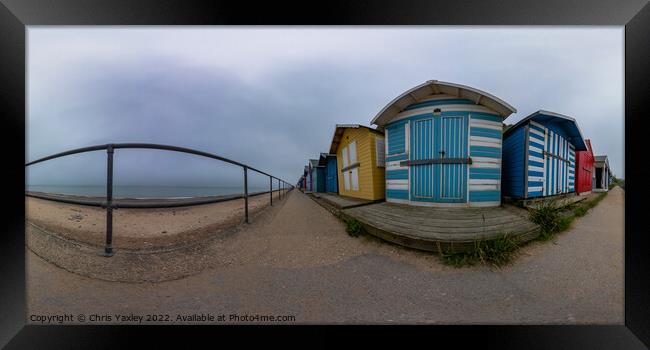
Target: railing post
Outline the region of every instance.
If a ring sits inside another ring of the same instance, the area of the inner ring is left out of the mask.
[[[114,252],[112,246],[112,213],[113,209],[112,205],[113,193],[113,158],[114,152],[113,145],[109,144],[107,148],[107,167],[106,202],[106,242],[105,247],[104,256],[109,257],[113,256]]]
[[[245,223],[249,223],[248,203],[248,185],[247,172],[248,168],[244,165],[244,188],[245,214]]]
[[[278,179],[278,185],[279,199],[281,199],[280,183],[280,179]]]
[[[273,204],[273,195],[272,182],[272,178],[271,176],[269,177],[270,183],[270,206],[274,205]]]

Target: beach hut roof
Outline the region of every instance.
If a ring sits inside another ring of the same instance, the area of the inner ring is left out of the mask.
[[[607,168],[609,168],[608,157],[607,155],[598,155],[600,156],[595,156],[594,159],[595,162],[604,163],[606,164]]]
[[[612,172],[608,162],[608,158],[607,155],[600,155],[594,157],[594,162],[597,163],[604,163],[607,170],[609,174],[612,174]]]
[[[319,165],[319,159],[310,159],[309,161],[310,163],[310,167],[312,168],[321,167],[323,167]]]
[[[504,119],[516,111],[516,109],[504,101],[486,92],[464,85],[434,80],[430,80],[424,83],[406,91],[394,99],[387,105],[372,119],[371,124],[383,126],[389,122],[394,117],[408,106],[431,94],[447,94],[473,101],[478,105],[482,105],[495,111]]]
[[[504,137],[509,134],[514,130],[523,125],[528,121],[531,120],[548,126],[553,125],[564,131],[569,139],[574,145],[577,151],[587,150],[587,147],[579,127],[574,118],[557,113],[543,110],[539,110],[522,119],[504,132]]]
[[[373,132],[378,134],[383,135],[383,132],[381,128],[377,128],[377,129],[362,125],[358,124],[337,124],[335,129],[330,148],[329,153],[332,154],[336,154],[336,153],[344,131],[347,128],[365,128]]]
[[[334,156],[335,156],[335,154],[325,153],[320,153],[319,164],[319,166],[326,166],[327,164],[327,157]]]

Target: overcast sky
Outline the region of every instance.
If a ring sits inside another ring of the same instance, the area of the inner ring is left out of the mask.
[[[93,27],[28,27],[28,79],[27,160],[78,147],[114,142],[149,142],[189,147],[225,156],[295,182],[308,160],[328,151],[336,123],[358,123],[368,125],[377,112],[403,91],[431,79],[468,85],[496,95],[519,110],[504,121],[509,125],[542,108],[576,118],[585,138],[591,139],[596,154],[607,154],[614,174],[624,177],[623,27],[422,27],[279,27],[185,27]],[[157,184],[240,185],[242,170],[205,159],[167,152],[117,150],[115,170],[117,184]],[[105,179],[105,153],[99,152],[46,162],[28,172],[30,184],[101,184]],[[254,176],[252,183],[266,184],[268,180]]]

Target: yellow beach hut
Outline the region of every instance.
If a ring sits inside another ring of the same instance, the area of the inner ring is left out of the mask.
[[[332,141],[329,153],[337,156],[338,191],[339,195],[371,200],[380,200],[385,198],[385,151],[383,130],[376,129],[357,124],[337,124]]]

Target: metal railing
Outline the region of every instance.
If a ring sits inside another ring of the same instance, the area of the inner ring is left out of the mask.
[[[112,245],[113,233],[112,223],[113,209],[118,208],[124,208],[145,207],[149,208],[162,207],[196,205],[224,201],[222,199],[187,201],[179,205],[174,205],[173,203],[161,204],[152,204],[144,206],[139,206],[126,203],[113,202],[113,171],[114,149],[152,149],[185,153],[206,157],[239,166],[243,169],[244,201],[245,222],[249,224],[248,191],[248,171],[250,170],[269,177],[270,206],[273,206],[273,180],[276,179],[278,186],[278,199],[282,199],[283,195],[294,189],[294,186],[283,180],[267,173],[239,162],[213,154],[188,148],[167,145],[144,143],[115,143],[87,147],[70,150],[45,157],[26,163],[26,167],[32,165],[54,159],[70,155],[101,150],[106,150],[107,154],[107,170],[106,193],[106,201],[99,205],[106,208],[106,240],[105,244],[104,255],[108,257],[112,256],[114,252]],[[84,205],[98,205],[97,203],[68,199],[47,198],[51,200]]]

